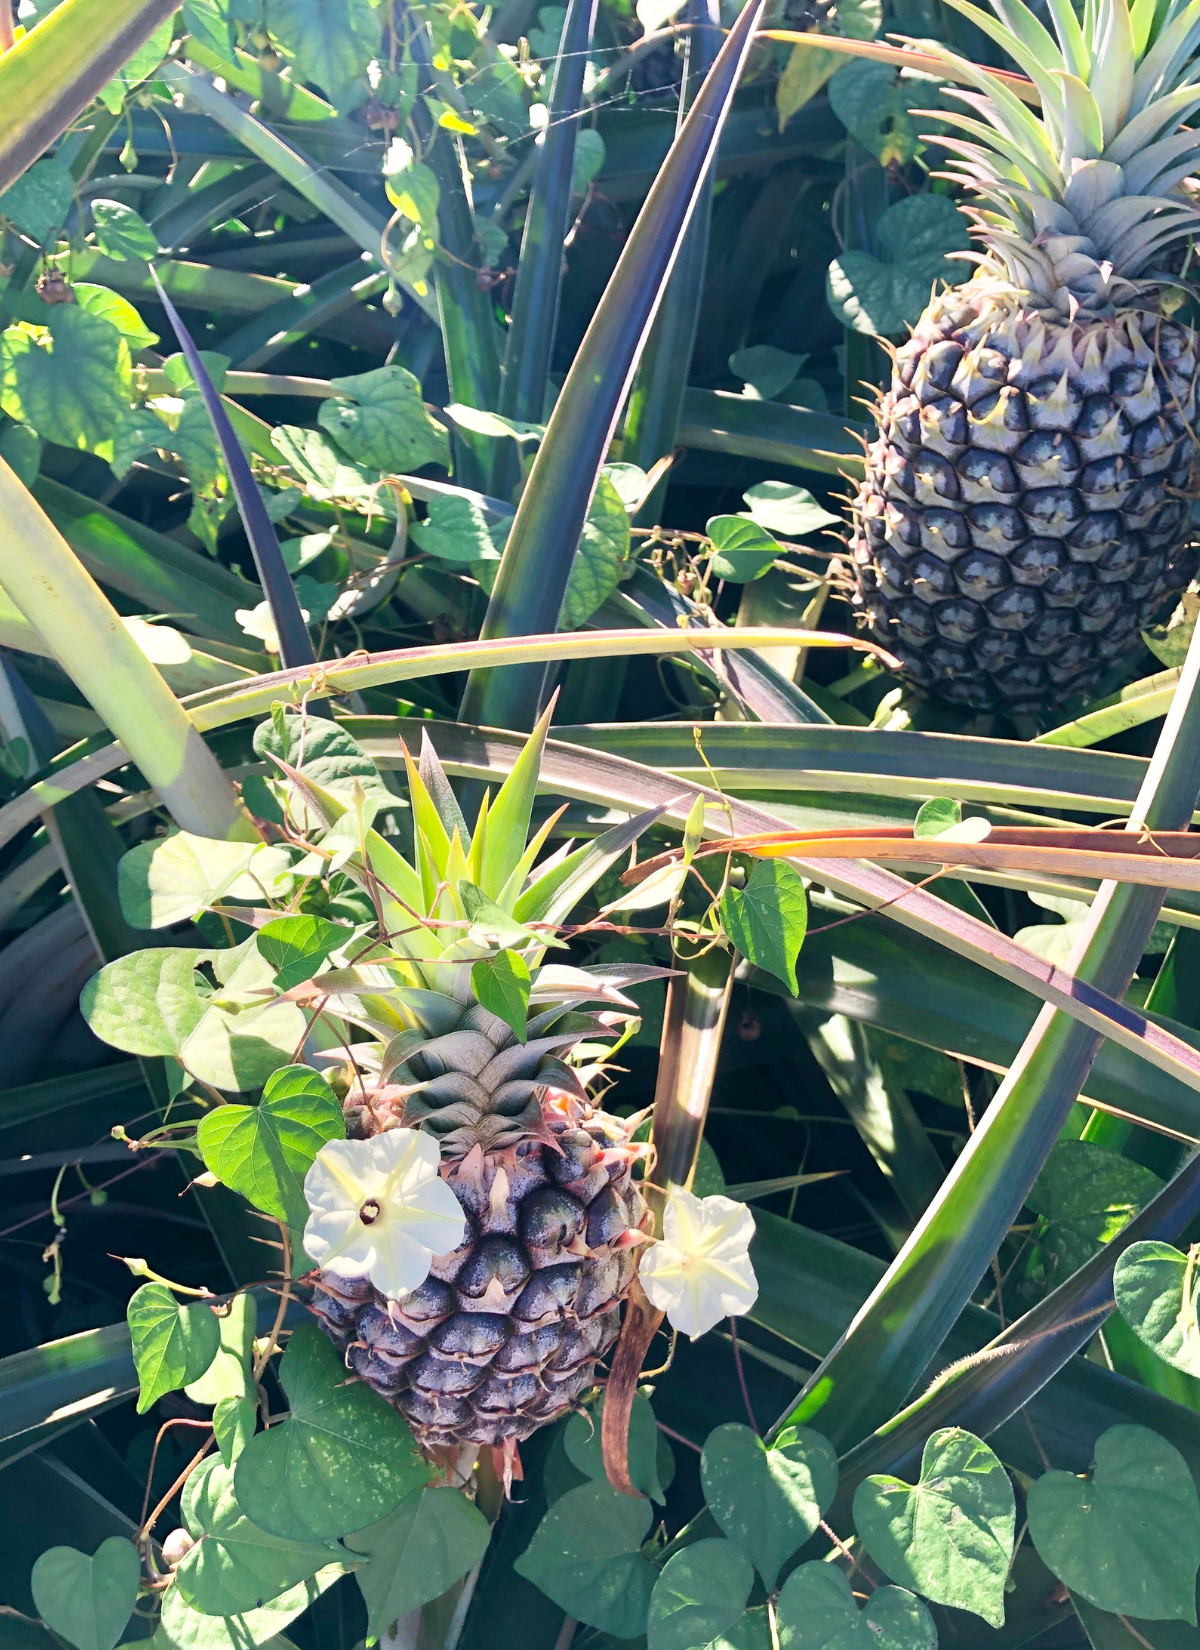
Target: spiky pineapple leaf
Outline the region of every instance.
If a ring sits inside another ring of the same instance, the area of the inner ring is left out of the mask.
[[[203,1302],[181,1305],[168,1286],[153,1282],[142,1285],[129,1300],[127,1311],[134,1361],[139,1379],[138,1414],[143,1414],[165,1393],[179,1389],[203,1376],[217,1355],[220,1344],[220,1323],[209,1305]]]
[[[482,1006],[510,1027],[521,1044],[527,1041],[527,1013],[531,987],[530,971],[524,959],[510,950],[504,950],[491,957],[483,958],[473,964],[471,971],[472,990]]]
[[[136,1547],[126,1537],[113,1536],[102,1542],[92,1557],[69,1546],[55,1546],[42,1553],[34,1565],[30,1583],[37,1610],[49,1627],[78,1650],[111,1650],[119,1641],[136,1602],[140,1578],[140,1564]]]
[[[553,707],[549,707],[539,719],[488,812],[480,886],[487,896],[497,900],[525,854],[541,762]]]
[[[190,1476],[182,1495],[183,1522],[196,1542],[175,1570],[174,1585],[184,1603],[207,1616],[227,1617],[258,1609],[325,1569],[338,1553],[331,1544],[311,1539],[293,1541],[276,1537],[247,1517],[235,1491],[235,1472],[213,1457]]]
[[[640,1549],[652,1522],[651,1502],[621,1495],[606,1482],[594,1482],[572,1488],[551,1507],[524,1553],[514,1563],[515,1572],[529,1580],[571,1616],[618,1638],[636,1638],[645,1630],[649,1600],[658,1574]]]
[[[300,1541],[333,1541],[384,1516],[431,1477],[432,1468],[417,1453],[409,1429],[398,1412],[362,1383],[348,1383],[340,1355],[316,1326],[305,1325],[294,1332],[279,1367],[279,1376],[290,1401],[290,1419],[251,1438],[237,1461],[235,1483],[238,1500],[252,1518],[274,1537]]]
[[[207,1168],[224,1184],[246,1197],[254,1206],[296,1228],[303,1228],[308,1214],[302,1181],[321,1146],[329,1140],[346,1136],[341,1108],[324,1077],[307,1066],[291,1065],[272,1073],[258,1106],[223,1105],[205,1114],[198,1127],[197,1142]]]
[[[805,936],[807,921],[807,903],[803,882],[797,870],[780,859],[755,860],[743,889],[728,888],[720,903],[720,918],[730,941],[747,961],[780,979],[794,996],[797,991],[795,965]]]
[[[491,1531],[487,1519],[457,1487],[420,1488],[404,1498],[384,1519],[347,1537],[346,1544],[352,1551],[366,1555],[371,1562],[356,1572],[356,1579],[368,1610],[367,1635],[380,1637],[395,1621],[440,1595],[476,1565],[486,1551]]]

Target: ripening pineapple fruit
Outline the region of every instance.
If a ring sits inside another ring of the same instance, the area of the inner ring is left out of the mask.
[[[924,44],[978,90],[944,92],[969,106],[970,115],[944,115],[967,136],[937,140],[954,153],[953,173],[973,196],[978,270],[966,284],[933,298],[908,342],[899,349],[854,510],[855,603],[874,637],[899,657],[911,678],[941,698],[979,709],[1033,709],[1091,685],[1194,572],[1187,503],[1196,469],[1197,339],[1162,310],[1162,257],[1200,228],[1189,179],[1200,153],[1200,135],[1182,125],[1200,106],[1200,85],[1192,84],[1200,15],[1188,0],[1087,0],[1081,21],[1068,0],[1048,0],[1054,38],[1020,0],[992,0],[1001,24],[964,0],[950,0],[1003,47],[1040,93],[1040,116],[1007,86],[933,43]]]
[[[377,836],[366,839],[371,874],[363,879],[361,854],[345,865],[379,896],[386,929],[386,959],[325,973],[312,985],[333,1012],[371,1032],[377,1041],[352,1045],[356,1068],[343,1076],[348,1140],[385,1140],[390,1131],[421,1131],[438,1143],[439,1172],[462,1212],[462,1240],[435,1258],[415,1290],[381,1290],[331,1251],[316,1280],[312,1308],[353,1371],[404,1414],[422,1448],[491,1444],[505,1452],[572,1405],[595,1383],[597,1360],[612,1348],[649,1220],[631,1169],[643,1149],[630,1143],[631,1124],[598,1109],[564,1055],[581,1040],[611,1028],[579,1005],[594,1002],[628,1016],[638,1008],[619,988],[664,972],[639,965],[588,969],[539,962],[552,934],[523,928],[528,922],[557,923],[661,810],[655,810],[571,853],[561,852],[532,870],[553,821],[525,843],[546,724],[543,720],[494,803],[484,800],[474,832],[469,833],[437,756],[426,743],[419,768],[408,762],[417,864],[413,868]],[[476,999],[473,963],[515,956],[531,971],[527,1015],[500,1017]],[[308,807],[332,823],[329,794],[302,780],[296,785]],[[422,927],[420,917],[456,927]]]

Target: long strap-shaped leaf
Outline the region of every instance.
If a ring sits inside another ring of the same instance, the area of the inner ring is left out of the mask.
[[[0,193],[4,190],[56,140],[150,35],[177,10],[175,0],[65,0],[0,59]]]
[[[583,86],[598,0],[569,0],[552,86],[548,124],[540,139],[534,180],[530,194],[504,357],[498,411],[518,421],[541,422],[556,333],[563,269],[563,247],[571,210],[573,166],[583,98]]]
[[[630,397],[623,434],[622,458],[647,470],[674,449],[688,381],[707,267],[714,173],[710,168],[647,344]],[[693,92],[714,62],[720,37],[719,9],[714,0],[690,0],[687,15],[691,27],[686,40],[685,71],[680,92],[680,121],[681,125]],[[668,479],[664,474],[635,518],[642,526],[652,526],[661,520]]]
[[[122,745],[126,760],[133,759],[183,829],[214,838],[254,835],[249,822],[217,761],[162,678],[125,626],[106,596],[8,465],[0,458],[0,516],[7,534],[2,586],[27,620],[37,629],[61,665]],[[56,797],[40,804],[53,807]]]
[[[218,440],[261,585],[271,609],[284,665],[291,668],[315,664],[315,656],[300,606],[283,558],[274,527],[224,406],[189,333],[172,302],[155,275],[157,293],[178,340],[193,379],[201,395]]]
[[[1200,1092],[1200,1052],[1089,983],[1031,953],[996,930],[886,870],[868,863],[804,858],[795,862],[804,874],[1035,994]],[[474,650],[496,662],[586,655],[587,643],[600,639],[598,654],[649,641],[688,643],[688,633],[635,635],[623,632],[606,636],[568,635],[503,644],[460,644],[453,648],[405,650],[403,665],[369,666],[347,662],[339,669],[318,665],[316,672],[284,672],[255,681],[256,699],[249,705],[222,700],[196,710],[207,728],[223,726],[264,709],[299,682],[318,696],[360,686],[358,671],[372,669],[368,685],[385,680],[411,679],[446,669],[445,652],[460,660]],[[541,782],[557,793],[635,812],[661,805],[666,816],[682,824],[694,799],[701,796],[717,810],[731,809],[735,831],[747,834],[781,829],[782,821],[765,810],[719,796],[716,792],[623,759],[548,740]],[[510,772],[526,742],[525,736],[440,723],[438,750],[449,773],[487,780]],[[0,845],[48,806],[119,767],[128,757],[118,746],[93,752],[36,784],[0,811]],[[767,646],[801,632],[728,632],[748,645]],[[395,756],[393,740],[378,755]]]
[[[902,1472],[918,1456],[931,1431],[950,1423],[986,1436],[1018,1412],[1091,1338],[1114,1307],[1113,1274],[1118,1257],[1135,1242],[1175,1239],[1200,1208],[1200,1156],[1198,1152],[1123,1231],[1037,1305],[975,1355],[945,1371],[921,1397],[850,1452],[843,1462],[837,1502],[845,1509],[857,1483],[872,1472]]]
[[[820,830],[779,833],[776,837],[748,837],[704,845],[697,856],[744,852],[760,857],[792,857],[812,851],[828,858],[867,859],[924,866],[933,864],[1046,873],[1062,877],[1119,881],[1166,889],[1200,890],[1200,834],[1164,830],[1135,837],[1130,832],[1055,828],[996,827],[978,841],[917,837],[905,826],[874,826],[851,830]],[[637,883],[662,866],[678,859],[683,850],[673,850],[640,863],[625,879]]]
[[[974,1290],[1026,1198],[1089,1073],[1101,1041],[1082,1024],[1044,1007],[982,1122],[956,1162],[933,1203],[842,1340],[815,1373],[780,1424],[812,1419],[842,1449],[853,1446],[898,1411]],[[1128,830],[1178,830],[1190,820],[1200,787],[1200,642],[1193,641]],[[1075,957],[1076,992],[1096,988],[1116,998],[1124,995],[1164,901],[1162,889],[1104,882],[1092,904]]]
[[[765,0],[747,0],[703,85],[649,193],[565,381],[525,487],[505,549],[480,636],[485,640],[555,630],[581,534],[598,476],[645,343],[716,150]],[[470,677],[460,712],[461,719],[528,729],[535,719],[542,676],[540,669]]]

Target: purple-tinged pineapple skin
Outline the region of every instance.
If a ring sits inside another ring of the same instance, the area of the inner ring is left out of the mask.
[[[460,1249],[435,1259],[427,1281],[401,1302],[389,1302],[365,1279],[347,1279],[327,1270],[317,1282],[312,1309],[346,1359],[347,1367],[405,1415],[419,1445],[426,1451],[472,1445],[510,1448],[569,1409],[596,1383],[597,1364],[619,1335],[622,1303],[633,1281],[648,1209],[631,1172],[642,1151],[629,1143],[626,1123],[595,1108],[573,1081],[569,1068],[543,1060],[542,1071],[556,1081],[539,1085],[524,1105],[525,1128],[537,1113],[537,1130],[488,1153],[479,1142],[456,1159],[443,1143],[443,1176],[467,1214],[467,1231]],[[380,1107],[347,1107],[350,1133],[363,1137],[404,1121],[403,1102],[381,1116]]]
[[[1182,589],[1197,569],[1187,521],[1197,470],[1197,340],[1191,329],[1148,311],[1125,311],[1107,319],[1067,319],[1018,306],[1010,293],[969,285],[933,298],[910,340],[897,351],[891,384],[878,409],[879,428],[854,505],[855,606],[872,637],[900,659],[905,674],[932,696],[973,709],[1046,712],[1068,695],[1087,690],[1132,647],[1171,593]]]

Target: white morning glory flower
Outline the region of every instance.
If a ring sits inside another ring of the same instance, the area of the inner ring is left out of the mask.
[[[318,1266],[347,1278],[369,1276],[377,1291],[399,1300],[426,1280],[433,1257],[457,1249],[467,1229],[464,1212],[450,1187],[439,1176],[440,1154],[437,1142],[426,1133],[399,1127],[364,1141],[336,1140],[324,1144],[305,1177],[304,1190],[311,1213],[304,1232],[304,1250]]]
[[[748,1252],[755,1229],[753,1216],[745,1205],[718,1194],[702,1198],[677,1188],[671,1189],[663,1216],[663,1238],[649,1247],[641,1259],[638,1275],[650,1303],[665,1312],[672,1327],[694,1340],[725,1317],[747,1314],[758,1296],[758,1286]]]

